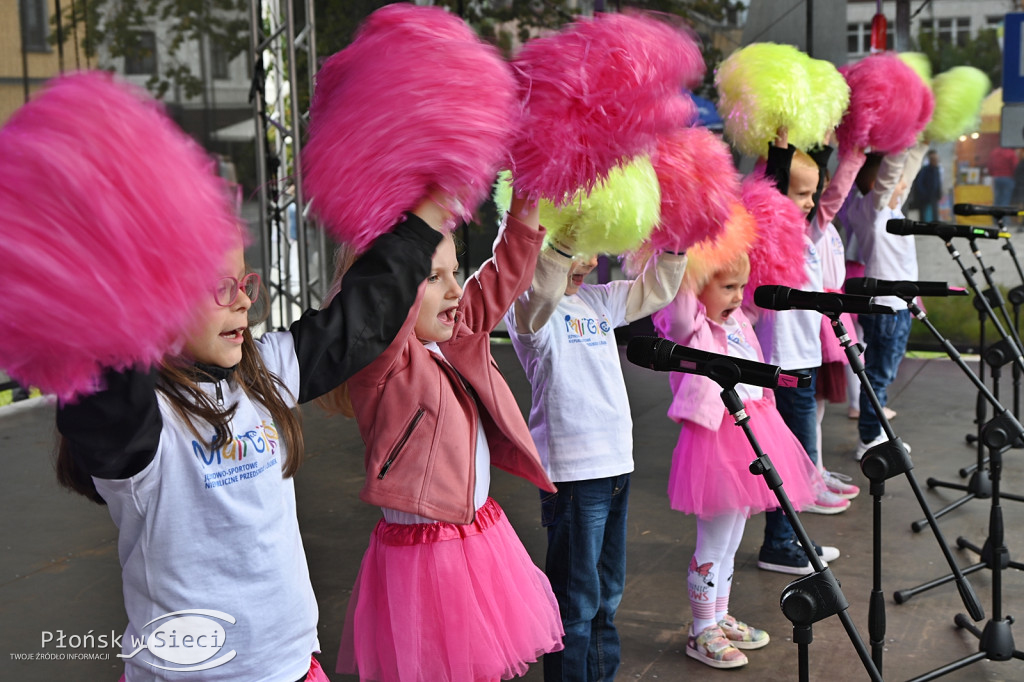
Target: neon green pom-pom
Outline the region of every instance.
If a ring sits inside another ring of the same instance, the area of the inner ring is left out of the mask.
[[[508,170],[502,170],[499,173],[493,187],[492,198],[496,206],[499,220],[509,211],[513,192],[512,187],[512,173]]]
[[[540,204],[540,221],[547,231],[547,241],[573,245],[574,255],[585,256],[600,254],[618,255],[636,247],[649,236],[660,218],[660,193],[657,176],[648,157],[638,157],[628,164],[614,168],[605,180],[597,185],[588,196],[579,191],[564,207],[556,208],[550,201],[542,200]]]
[[[897,54],[898,58],[913,70],[922,80],[926,85],[931,85],[931,65],[929,59],[925,54],[916,52],[905,52]]]
[[[849,89],[843,77],[833,65],[822,60],[815,60],[792,46],[772,43],[754,43],[734,52],[718,68],[715,81],[719,96],[718,109],[725,122],[725,132],[737,148],[750,156],[764,156],[769,143],[774,140],[780,127],[787,127],[789,142],[799,148],[806,149],[821,142],[829,131],[839,123],[849,101]]]
[[[976,125],[982,102],[989,91],[991,84],[987,75],[977,68],[968,66],[959,66],[937,75],[932,82],[932,87],[935,98],[935,109],[931,120],[924,132],[925,140],[937,142],[952,142]]]

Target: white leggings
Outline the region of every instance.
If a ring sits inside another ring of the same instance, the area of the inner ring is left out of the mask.
[[[707,627],[715,624],[727,614],[732,582],[735,555],[741,541],[747,517],[742,509],[724,513],[708,519],[697,518],[697,537],[695,551],[689,567],[687,579],[689,599],[694,620],[693,633],[698,634]]]

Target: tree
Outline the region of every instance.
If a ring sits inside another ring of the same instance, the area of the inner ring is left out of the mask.
[[[995,88],[1002,82],[1002,53],[995,29],[982,29],[975,38],[968,39],[961,45],[942,40],[932,31],[923,31],[918,34],[918,49],[928,57],[934,76],[956,66],[973,66],[987,74]]]
[[[198,97],[203,91],[203,74],[195,74],[181,52],[187,44],[208,44],[217,48],[230,60],[249,50],[249,0],[92,0],[72,4],[72,11],[62,14],[64,35],[81,26],[82,46],[87,57],[96,58],[102,49],[108,58],[151,58],[153,46],[147,46],[142,37],[157,27],[166,28],[166,32],[159,34],[161,50],[157,69],[148,80],[147,87],[156,97],[163,97],[171,87],[178,88],[185,97]]]

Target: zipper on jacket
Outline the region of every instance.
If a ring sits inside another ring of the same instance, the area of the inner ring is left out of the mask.
[[[224,398],[221,385],[221,381],[217,381],[215,384],[215,388],[217,404],[222,407],[224,404]]]
[[[388,457],[381,468],[377,478],[382,479],[386,476],[391,467],[410,437],[412,433],[425,413],[424,407],[419,407],[411,421],[405,430],[402,437],[390,452]]]

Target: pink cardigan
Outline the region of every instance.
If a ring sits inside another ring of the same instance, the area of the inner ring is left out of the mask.
[[[672,302],[651,316],[659,335],[675,343],[719,354],[727,354],[728,344],[725,329],[717,323],[707,319],[704,306],[692,292],[682,287]],[[667,415],[679,424],[685,420],[709,429],[717,429],[721,423],[726,411],[720,396],[722,388],[714,381],[704,376],[680,372],[671,372],[669,378],[673,393],[673,399]],[[763,362],[763,355],[751,324],[740,308],[730,314],[738,321],[747,343],[757,350],[758,360]],[[770,389],[764,389],[764,396],[774,404],[774,395]]]
[[[465,284],[452,339],[439,345],[448,363],[434,355],[415,337],[414,328],[423,292],[411,310],[403,328],[386,351],[349,381],[349,393],[364,443],[366,478],[359,497],[365,502],[456,524],[470,524],[474,517],[476,414],[481,416],[494,466],[526,479],[539,488],[552,492],[556,489],[545,472],[517,402],[490,353],[489,335],[515,300],[530,285],[545,231],[531,229],[510,216],[491,257]]]

